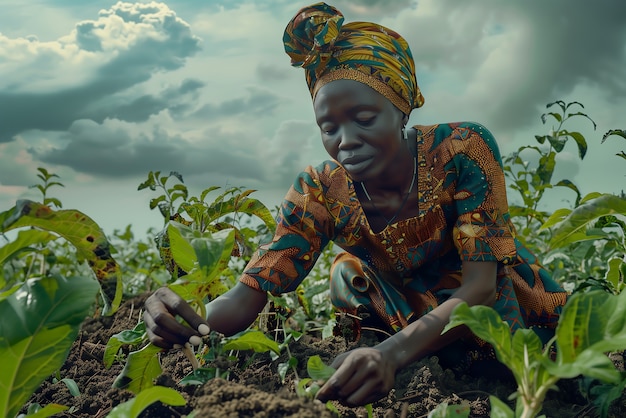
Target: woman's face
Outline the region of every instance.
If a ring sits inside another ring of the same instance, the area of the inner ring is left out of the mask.
[[[398,162],[401,151],[406,151],[405,147],[401,147],[401,132],[404,116],[388,99],[365,84],[351,80],[335,80],[320,88],[313,103],[316,120],[321,132],[323,144],[329,155],[340,163],[355,181],[365,181],[389,173]]]

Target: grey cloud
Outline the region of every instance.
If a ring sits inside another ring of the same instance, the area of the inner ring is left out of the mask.
[[[577,86],[584,83],[595,87],[609,99],[624,100],[626,95],[626,7],[622,0],[604,0],[596,2],[581,0],[557,0],[549,2],[503,2],[492,0],[465,2],[446,0],[427,3],[431,9],[426,13],[420,13],[421,2],[414,13],[402,19],[402,27],[398,29],[410,43],[418,70],[418,80],[421,71],[435,80],[439,71],[453,72],[462,83],[457,96],[462,96],[466,87],[473,86],[477,95],[473,103],[484,110],[490,127],[499,130],[513,130],[536,122],[539,107],[544,110],[546,104],[572,93]]]
[[[156,129],[150,134],[140,134],[132,136],[127,130],[97,124],[93,121],[83,120],[73,124],[63,138],[66,143],[66,147],[43,151],[30,148],[29,152],[36,158],[44,163],[70,167],[77,172],[112,178],[118,178],[145,174],[150,170],[173,171],[191,175],[217,173],[239,179],[260,179],[264,178],[262,165],[253,155],[240,153],[235,150],[221,145],[233,139],[219,139],[219,133],[203,144],[192,143],[179,136],[171,136],[162,130]]]
[[[38,64],[49,66],[41,73],[43,77],[66,77],[62,72],[62,66],[68,51],[74,51],[68,44],[76,43],[76,58],[87,61],[85,71],[92,72],[91,77],[82,77],[83,81],[48,92],[32,91],[28,84],[18,85],[5,78],[6,86],[0,93],[0,142],[8,142],[17,134],[28,129],[55,130],[64,130],[75,120],[86,117],[101,120],[129,111],[120,102],[121,109],[116,112],[111,97],[149,79],[156,72],[173,70],[182,66],[187,58],[195,54],[200,48],[200,40],[191,33],[190,27],[163,3],[153,3],[147,4],[119,2],[107,10],[101,10],[99,20],[79,22],[74,33],[44,47],[34,39],[32,48],[36,51]],[[154,112],[161,110],[168,104],[153,97],[136,98]],[[125,20],[122,24],[111,19],[114,15]],[[130,116],[134,118],[145,118],[147,110],[143,114]],[[92,55],[85,55],[80,51],[90,51]],[[8,39],[8,43],[21,41]],[[14,70],[19,74],[19,68]]]
[[[285,65],[285,62],[288,62],[288,56],[283,63],[281,61],[281,65],[267,64],[259,64],[256,68],[256,74],[260,81],[264,82],[271,81],[281,81],[286,79],[290,77],[293,73],[288,66]]]
[[[241,97],[221,102],[220,104],[206,104],[193,113],[195,117],[205,120],[212,120],[219,117],[245,115],[261,116],[271,114],[281,102],[281,98],[268,90],[255,87],[248,88],[249,94],[247,97]]]

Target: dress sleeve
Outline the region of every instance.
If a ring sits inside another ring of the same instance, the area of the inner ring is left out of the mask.
[[[312,269],[321,252],[328,243],[333,233],[333,223],[326,207],[325,187],[320,180],[319,171],[309,166],[304,172],[300,173],[281,204],[277,218],[277,228],[272,241],[259,247],[246,267],[240,281],[249,286],[261,291],[267,291],[276,295],[295,290]]]
[[[503,168],[497,143],[490,132],[483,126],[473,123],[458,124],[451,136],[451,145],[453,156],[451,162],[455,167],[449,167],[457,174],[454,198],[458,217],[453,229],[454,242],[462,261],[498,261],[508,265],[515,259],[516,249],[514,239],[514,227],[510,221]]]

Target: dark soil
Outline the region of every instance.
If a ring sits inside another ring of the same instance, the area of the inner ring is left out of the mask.
[[[286,358],[273,361],[267,354],[239,353],[239,360],[230,364],[228,380],[214,379],[201,386],[192,385],[182,386],[177,383],[193,370],[189,362],[178,350],[160,354],[163,373],[157,380],[156,384],[172,387],[179,391],[188,402],[185,407],[173,407],[157,403],[142,412],[142,417],[183,417],[194,412],[196,417],[334,417],[326,405],[297,397],[295,391],[295,376],[293,372],[287,373],[284,384],[280,379],[276,366]],[[113,317],[88,318],[84,321],[80,334],[60,372],[61,378],[72,378],[78,385],[81,395],[74,397],[63,383],[53,383],[53,377],[46,380],[32,397],[29,403],[36,402],[43,406],[53,403],[69,406],[69,410],[58,416],[99,418],[107,416],[113,407],[132,398],[132,393],[111,386],[123,367],[119,362],[106,370],[102,361],[104,350],[110,336],[124,330],[133,328],[139,322],[145,295],[126,301]],[[510,380],[456,375],[450,370],[441,368],[436,357],[429,357],[398,374],[395,388],[387,397],[373,405],[373,417],[425,417],[440,403],[456,404],[469,403],[471,417],[489,417],[489,395],[494,395],[505,401],[516,388]],[[559,390],[552,390],[544,403],[544,414],[548,417],[599,417],[598,411],[580,394],[577,380],[564,380],[559,383]],[[341,336],[323,340],[305,335],[300,340],[289,345],[291,355],[298,359],[298,376],[306,377],[306,360],[315,353],[328,363],[338,354],[356,346],[366,344],[369,337],[365,335],[356,342],[350,342]],[[626,399],[624,395],[614,402],[609,413],[610,417],[626,417]],[[335,404],[342,417],[368,417],[365,408],[349,408]],[[613,359],[623,371],[622,355]],[[512,401],[506,401],[513,407]]]

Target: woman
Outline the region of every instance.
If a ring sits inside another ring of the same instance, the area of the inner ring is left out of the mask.
[[[330,272],[331,301],[340,310],[355,313],[368,312],[396,333],[372,348],[359,348],[338,356],[332,365],[337,371],[318,393],[320,400],[337,399],[348,405],[364,405],[385,396],[393,387],[397,370],[446,346],[462,347],[468,359],[491,351],[461,328],[441,335],[453,309],[461,302],[493,306],[513,330],[522,327],[533,327],[545,342],[554,330],[567,295],[514,236],[514,229],[509,219],[503,170],[496,142],[485,128],[475,123],[453,123],[406,128],[410,112],[425,102],[416,81],[412,54],[405,40],[392,30],[372,23],[356,22],[344,25],[341,12],[321,2],[301,9],[285,28],[284,47],[294,66],[303,66],[323,144],[331,159],[301,172],[286,196],[279,213],[277,230],[273,240],[258,249],[235,287],[207,305],[207,319],[198,317],[184,301],[167,289],[159,289],[146,303],[145,321],[151,342],[166,349],[212,329],[230,335],[248,327],[267,303],[267,291],[276,294],[293,291],[309,272],[326,244],[331,240],[346,251],[338,255]],[[183,326],[174,319],[178,313],[192,328]]]

